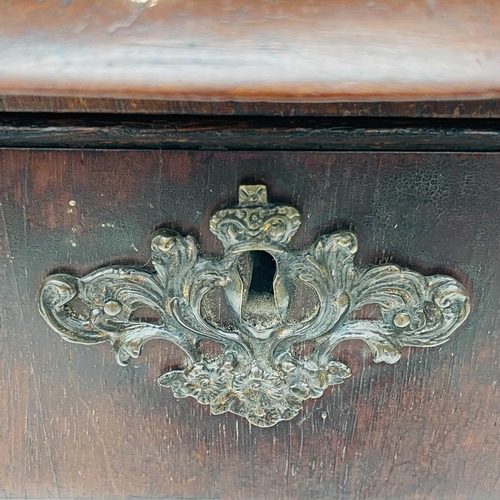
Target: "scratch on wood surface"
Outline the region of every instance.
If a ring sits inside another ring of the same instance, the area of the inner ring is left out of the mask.
[[[35,368],[34,358],[36,351],[33,344],[33,339],[31,335],[29,336],[30,352],[28,353],[32,378],[35,390],[35,394],[43,435],[43,440],[46,446],[54,484],[58,495],[60,498],[60,490],[55,466],[51,441],[48,435],[43,406],[41,398],[38,380],[38,374]],[[28,190],[28,186],[30,159],[30,150],[26,154],[25,163],[23,173],[23,207],[22,205],[23,217],[24,245],[25,260],[27,261],[28,252],[26,207],[29,201]],[[21,298],[19,284],[16,271],[14,273],[15,283],[22,323],[25,331],[29,331],[24,312],[23,302]],[[26,265],[24,272],[28,284],[28,268]],[[1,212],[4,225],[6,224],[3,206]],[[6,239],[8,244],[8,234],[6,229]]]
[[[85,406],[91,424],[94,429],[96,438],[99,442],[101,444],[101,448],[108,472],[107,478],[111,484],[113,488],[115,493],[121,491],[117,484],[115,480],[115,475],[109,458],[107,449],[106,444],[103,439],[101,435],[101,429],[97,426],[93,417],[95,414],[95,410],[90,407],[83,397],[79,397],[79,401]]]

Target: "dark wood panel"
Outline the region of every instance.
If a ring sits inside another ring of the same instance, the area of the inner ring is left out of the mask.
[[[99,148],[138,148],[151,149],[222,150],[343,151],[361,150],[402,151],[483,151],[494,152],[500,150],[500,119],[427,119],[417,118],[395,119],[384,118],[280,117],[238,117],[234,116],[200,117],[189,115],[166,116],[162,115],[42,114],[4,114],[0,115],[0,147],[58,148],[63,147],[92,149]]]
[[[500,400],[498,392],[500,344],[498,249],[500,242],[500,154],[392,153],[310,153],[0,150],[2,186],[0,197],[0,496],[8,498],[68,498],[331,499],[491,499],[500,497]],[[439,348],[406,350],[403,359],[395,365],[373,364],[364,346],[351,342],[338,353],[353,369],[353,377],[318,400],[308,400],[300,417],[268,429],[255,428],[233,414],[214,416],[193,400],[175,400],[169,390],[160,388],[154,381],[166,367],[178,363],[182,355],[170,345],[156,341],[146,346],[144,354],[133,366],[119,368],[108,345],[85,347],[65,343],[47,328],[36,309],[35,295],[43,277],[60,268],[81,274],[108,262],[148,263],[149,234],[160,223],[195,234],[206,253],[220,253],[218,243],[207,229],[208,217],[217,206],[235,201],[237,185],[243,181],[266,182],[272,200],[292,202],[306,215],[294,244],[301,248],[322,233],[337,228],[351,228],[359,235],[359,261],[364,264],[391,261],[425,273],[446,272],[460,279],[473,294],[472,315],[450,342]]]
[[[135,98],[163,98],[175,100],[229,101],[286,101],[299,102],[455,99],[484,99],[500,97],[500,6],[495,0],[388,0],[384,1],[346,0],[332,2],[328,0],[255,0],[194,0],[186,3],[161,0],[44,0],[8,0],[3,3],[0,21],[0,94]]]
[[[70,113],[86,113],[129,114],[133,113],[183,115],[284,116],[294,117],[307,116],[364,117],[376,116],[381,117],[448,118],[477,118],[481,119],[500,118],[500,100],[389,102],[347,102],[315,103],[245,102],[216,102],[176,101],[145,99],[123,99],[101,98],[6,95],[0,97],[0,111],[5,112]]]

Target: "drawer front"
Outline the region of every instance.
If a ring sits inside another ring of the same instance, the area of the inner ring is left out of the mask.
[[[500,153],[333,153],[145,151],[3,150],[0,154],[3,176],[0,197],[0,328],[1,336],[0,413],[0,497],[86,498],[323,499],[340,498],[359,499],[479,499],[500,497],[500,398],[497,390],[500,354],[500,282],[498,256],[500,245]],[[471,315],[446,344],[433,349],[405,348],[401,361],[393,365],[373,362],[367,345],[350,340],[335,350],[336,357],[351,366],[352,376],[317,399],[308,399],[297,417],[268,428],[258,428],[232,413],[215,415],[191,398],[179,399],[155,382],[163,372],[184,362],[180,348],[157,339],[147,343],[140,358],[125,367],[117,366],[108,344],[89,347],[62,342],[38,313],[36,295],[45,276],[58,271],[81,276],[99,267],[116,263],[151,268],[150,235],[161,226],[194,236],[204,256],[222,255],[222,246],[209,229],[209,221],[215,210],[236,203],[239,184],[266,184],[271,201],[291,204],[302,212],[302,225],[292,241],[292,248],[304,249],[320,236],[341,228],[354,231],[359,240],[356,262],[363,266],[390,262],[422,273],[451,275],[467,287],[472,303]]]

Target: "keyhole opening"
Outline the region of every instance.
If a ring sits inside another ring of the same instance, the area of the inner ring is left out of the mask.
[[[278,270],[278,266],[272,255],[264,251],[249,251],[241,255],[238,264],[238,268],[243,287],[243,300],[241,308],[241,319],[252,329],[251,333],[254,337],[262,339],[267,339],[274,329],[280,322],[280,318],[275,299],[273,283]]]
[[[253,251],[250,252],[253,265],[249,290],[249,294],[263,294],[274,295],[273,283],[277,268],[275,259],[268,252],[262,251]]]

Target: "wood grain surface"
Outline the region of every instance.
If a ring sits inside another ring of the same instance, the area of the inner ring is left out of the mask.
[[[45,148],[76,147],[84,149],[104,148],[108,149],[119,148],[206,150],[313,151],[364,151],[368,150],[389,151],[447,151],[454,150],[480,152],[500,152],[500,119],[471,119],[447,118],[443,119],[356,117],[337,118],[333,117],[260,117],[220,116],[204,117],[189,115],[152,115],[59,114],[5,113],[0,115],[0,147],[22,147]]]
[[[15,95],[0,96],[0,112],[7,113],[97,113],[121,115],[126,114],[184,115],[253,116],[312,117],[382,117],[389,118],[412,117],[418,118],[483,119],[500,118],[500,100],[432,101],[398,102],[323,102],[311,103],[285,102],[185,101],[178,101],[147,99],[127,99]]]
[[[500,498],[500,398],[498,393],[500,344],[498,249],[500,244],[500,154],[487,153],[352,153],[30,150],[0,150],[1,182],[0,209],[0,498],[81,498],[250,499],[483,500]],[[271,200],[293,203],[304,213],[304,223],[294,242],[300,248],[335,228],[351,228],[360,240],[359,263],[366,264],[390,261],[426,273],[450,273],[465,284],[473,296],[472,315],[448,343],[436,349],[407,349],[402,360],[394,365],[374,364],[363,344],[349,343],[336,353],[353,368],[353,377],[318,400],[308,400],[300,417],[268,429],[253,428],[233,414],[215,416],[193,400],[175,400],[170,391],[159,387],[155,381],[165,368],[180,363],[182,354],[166,342],[152,341],[132,367],[119,368],[108,345],[88,347],[65,343],[45,325],[36,308],[35,297],[42,278],[58,269],[83,274],[103,264],[122,262],[149,265],[149,234],[160,224],[194,234],[205,252],[216,255],[222,249],[208,230],[208,218],[217,207],[235,201],[239,182],[256,181],[268,184]]]
[[[494,0],[276,0],[186,0],[5,0],[0,21],[0,93],[82,97],[151,98],[212,101],[326,101],[463,99],[500,97],[500,4]]]

